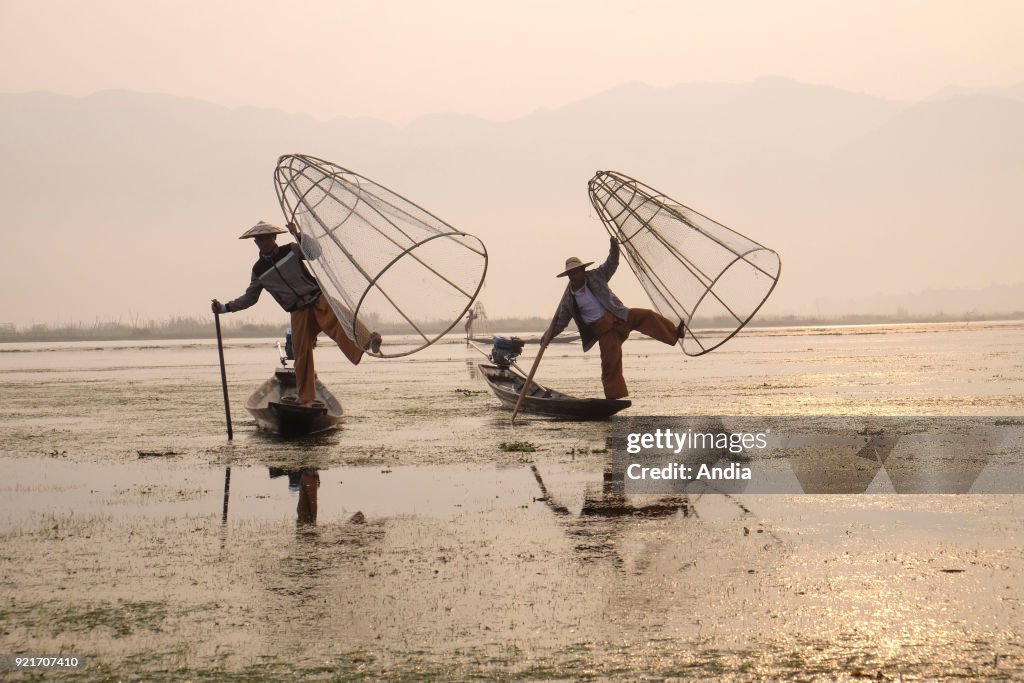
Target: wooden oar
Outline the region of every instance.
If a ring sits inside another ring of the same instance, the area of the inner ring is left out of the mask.
[[[545,350],[548,344],[542,341],[537,355],[521,391],[512,415],[511,422],[513,423],[518,413],[525,396],[528,391],[535,373]],[[548,331],[552,330],[558,315],[561,303],[561,299],[549,326],[545,332],[545,336]]]
[[[232,440],[233,436],[228,393],[221,329],[218,312],[214,312],[217,338],[220,367],[224,404],[226,419],[228,441]]]

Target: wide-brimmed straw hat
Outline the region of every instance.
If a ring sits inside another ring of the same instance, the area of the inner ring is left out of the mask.
[[[261,221],[243,233],[238,239],[243,239],[254,238],[263,235],[273,235],[287,232],[286,229]]]
[[[565,261],[565,270],[557,275],[556,277],[562,277],[567,276],[570,271],[580,267],[586,267],[593,264],[593,262],[589,262],[585,263],[581,262],[579,258],[575,257],[571,257]]]

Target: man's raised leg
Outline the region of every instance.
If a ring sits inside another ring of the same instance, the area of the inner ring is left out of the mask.
[[[638,331],[645,335],[669,345],[678,343],[680,326],[671,321],[653,310],[638,308],[631,308],[626,322],[629,329]]]
[[[347,335],[343,327],[328,303],[324,294],[309,309],[315,311],[316,319],[320,327],[336,344],[353,365],[358,365],[364,353]]]

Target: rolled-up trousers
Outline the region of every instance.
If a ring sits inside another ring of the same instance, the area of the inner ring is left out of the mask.
[[[622,320],[608,313],[598,320],[589,324],[592,331],[597,335],[601,358],[602,382],[606,399],[616,399],[628,396],[628,389],[623,376],[622,353],[622,344],[634,329],[669,346],[678,342],[677,325],[657,312],[648,309],[630,308],[627,320]]]
[[[347,336],[342,326],[327,301],[327,295],[322,295],[309,307],[291,312],[292,341],[295,359],[294,363],[298,393],[298,402],[309,403],[315,398],[315,373],[313,355],[314,340],[320,331],[326,333],[337,345],[354,366],[359,364],[364,352]]]

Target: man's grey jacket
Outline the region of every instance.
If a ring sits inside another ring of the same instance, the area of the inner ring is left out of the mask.
[[[609,288],[608,282],[616,271],[619,263],[619,244],[612,243],[608,257],[603,264],[584,273],[587,286],[601,305],[615,317],[625,321],[628,317],[629,310]],[[580,334],[584,351],[590,350],[599,339],[583,320],[581,313],[569,286],[567,285],[558,309],[552,330],[552,336],[562,333],[572,318]]]
[[[306,308],[318,299],[322,290],[301,262],[308,256],[303,253],[304,248],[313,259],[320,255],[319,247],[314,240],[308,240],[302,245],[295,243],[279,246],[268,256],[261,255],[253,267],[249,286],[241,296],[223,305],[223,312],[236,312],[250,307],[257,302],[262,291],[266,289],[286,312],[291,312]]]

